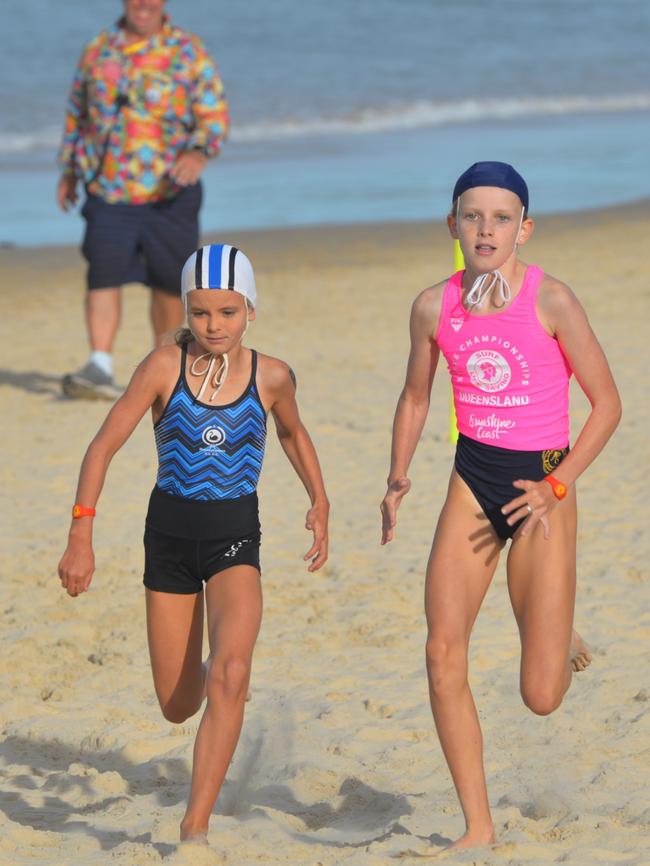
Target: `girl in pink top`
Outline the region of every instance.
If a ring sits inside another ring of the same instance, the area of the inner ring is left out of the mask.
[[[536,714],[548,714],[559,706],[575,672],[582,670],[592,661],[587,646],[573,628],[576,575],[576,512],[575,481],[599,454],[621,418],[620,400],[607,361],[577,298],[565,284],[518,259],[517,251],[531,236],[534,225],[528,214],[528,190],[522,177],[507,163],[475,163],[457,180],[447,226],[460,243],[467,269],[423,291],[413,302],[410,321],[411,347],[405,382],[395,413],[388,489],[381,506],[383,522],[382,545],[392,541],[399,504],[412,485],[406,476],[428,412],[430,390],[441,351],[451,376],[460,437],[447,495],[436,530],[426,576],[425,604],[428,626],[426,657],[431,705],[437,730],[465,816],[466,831],[451,847],[464,848],[492,843],[495,839],[483,768],[481,730],[467,678],[468,645],[472,627],[506,541],[512,538],[507,560],[508,588],[521,639],[520,689],[525,704]],[[568,383],[573,372],[593,409],[569,452]]]

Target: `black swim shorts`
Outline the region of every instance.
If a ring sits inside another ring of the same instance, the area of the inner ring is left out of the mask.
[[[256,493],[234,499],[204,501],[186,499],[167,494],[155,487],[151,494],[144,535],[145,563],[143,582],[151,590],[181,594],[194,594],[202,591],[204,582],[220,572],[237,565],[248,565],[260,571],[259,549],[261,536]]]
[[[81,212],[87,224],[81,250],[88,263],[87,286],[89,290],[121,286],[127,283],[140,282],[171,294],[180,295],[180,278],[183,265],[198,245],[199,234],[198,215],[202,197],[201,182],[183,189],[172,199],[148,204],[108,203],[98,196],[88,194]]]

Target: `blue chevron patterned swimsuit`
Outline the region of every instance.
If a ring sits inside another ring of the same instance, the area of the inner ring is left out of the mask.
[[[182,346],[180,376],[161,417],[154,426],[159,462],[157,481],[150,498],[145,534],[145,585],[152,590],[180,593],[197,593],[211,576],[234,565],[247,564],[259,569],[260,529],[256,488],[263,461],[266,436],[266,414],[256,386],[257,352],[251,351],[251,379],[242,395],[227,405],[217,406],[199,402],[190,390],[186,377],[187,346]]]

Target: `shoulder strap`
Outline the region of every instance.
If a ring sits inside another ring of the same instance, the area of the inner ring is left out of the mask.
[[[523,300],[530,308],[535,309],[538,290],[542,280],[544,273],[542,269],[535,265],[528,265],[523,284],[519,293],[524,295]]]
[[[251,375],[248,388],[257,387],[256,379],[257,367],[257,352],[255,349],[251,349],[252,356],[251,369]]]
[[[439,337],[443,339],[451,324],[452,318],[463,319],[468,315],[460,303],[462,280],[463,270],[454,273],[446,281],[441,301],[438,325],[433,338],[439,343]]]
[[[457,271],[449,278],[445,287],[443,301],[445,312],[450,316],[457,316],[467,312],[462,305],[462,282],[465,271],[464,269]]]

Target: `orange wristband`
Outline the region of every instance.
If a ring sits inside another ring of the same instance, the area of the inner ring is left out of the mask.
[[[87,516],[95,516],[96,512],[95,508],[84,506],[79,504],[75,504],[72,509],[72,519],[78,519]]]
[[[559,500],[561,500],[565,498],[567,494],[567,486],[555,478],[551,474],[547,474],[543,480],[549,483],[552,487],[554,496]]]

